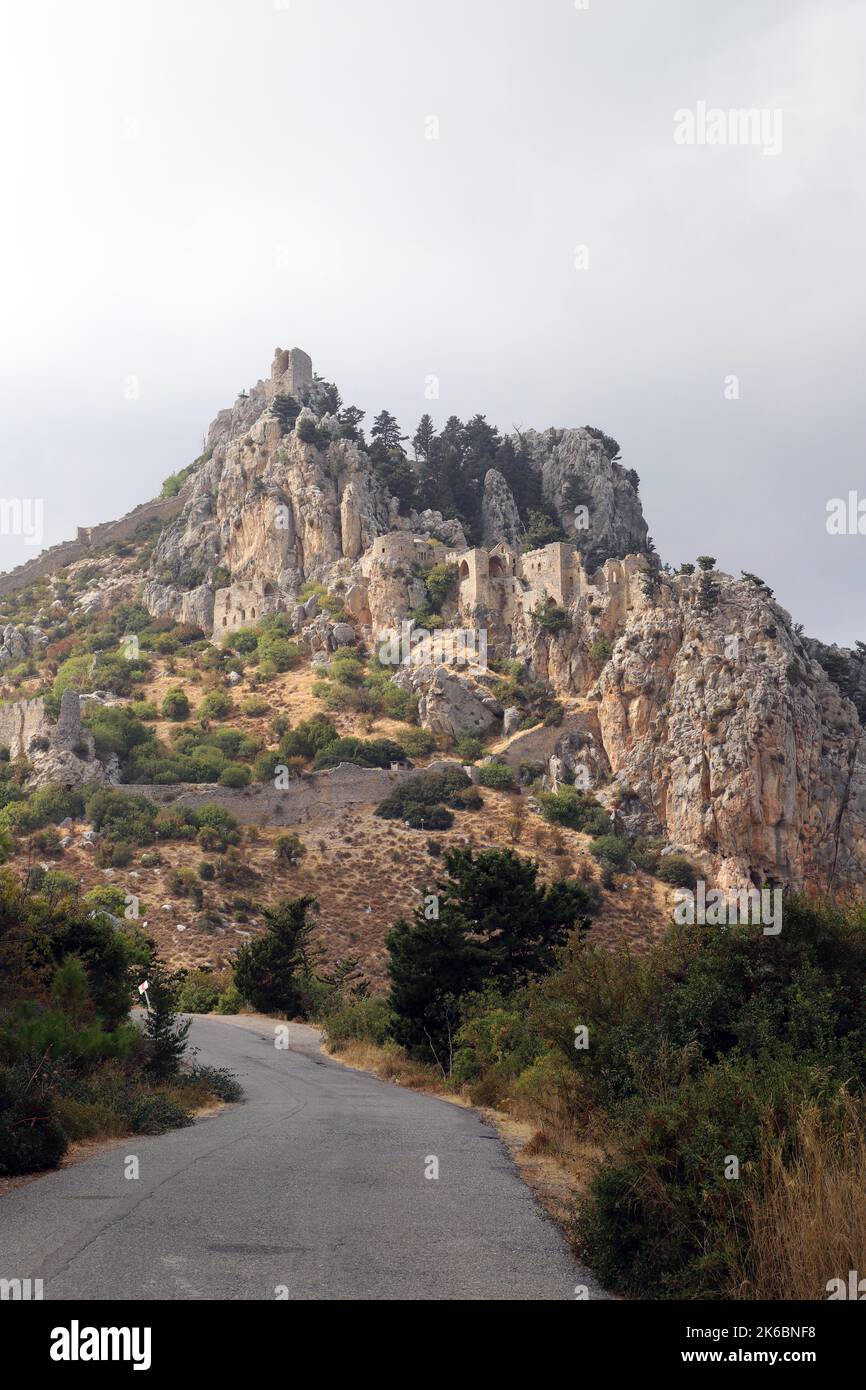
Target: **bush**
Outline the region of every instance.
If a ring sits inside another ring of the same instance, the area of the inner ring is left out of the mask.
[[[243,1099],[243,1088],[233,1073],[227,1069],[198,1064],[193,1064],[183,1078],[183,1083],[192,1086],[204,1086],[223,1103],[233,1103]]]
[[[267,701],[256,697],[251,697],[242,702],[241,707],[241,713],[248,717],[260,717],[268,715],[270,711],[270,706]]]
[[[153,803],[143,797],[135,796],[118,791],[99,788],[87,796],[85,809],[87,817],[95,829],[109,840],[147,846],[153,843],[157,810]]]
[[[505,791],[513,791],[515,787],[514,778],[512,770],[508,765],[494,761],[481,765],[478,769],[478,779],[481,785],[492,790]]]
[[[468,776],[458,764],[440,770],[425,770],[412,775],[379,804],[375,814],[387,819],[400,819],[414,829],[443,830],[453,825],[453,816],[447,807],[474,808],[481,801]]]
[[[845,912],[834,906],[786,896],[783,933],[771,939],[752,928],[729,925],[725,930],[676,926],[640,957],[587,946],[565,948],[559,969],[531,988],[529,1016],[538,1033],[559,1058],[560,1099],[578,1135],[601,1130],[609,1134],[608,1152],[584,1201],[577,1228],[586,1257],[607,1285],[644,1298],[752,1297],[751,1288],[775,1277],[749,1245],[750,1234],[767,1241],[767,1222],[755,1222],[755,1212],[785,1211],[783,1193],[806,1165],[815,1173],[816,1155],[802,1135],[823,1133],[825,1174],[840,1125],[856,1100],[862,1126],[866,1084],[866,918],[861,907]],[[590,1050],[575,1054],[573,1020],[589,1028]],[[724,1164],[730,1154],[740,1158],[739,1181],[727,1181]]]
[[[159,1092],[145,1093],[136,1097],[131,1108],[129,1118],[131,1131],[135,1134],[148,1135],[159,1135],[172,1130],[188,1126],[193,1123],[193,1115],[175,1099],[166,1093]]]
[[[694,889],[698,876],[696,868],[685,858],[678,856],[666,856],[661,858],[655,871],[655,876],[665,883],[678,887]]]
[[[214,719],[219,720],[226,717],[234,711],[234,706],[231,698],[226,691],[216,689],[205,696],[197,710],[198,719]]]
[[[627,868],[631,860],[631,847],[628,840],[612,834],[606,834],[596,839],[591,847],[591,852],[596,859],[603,863],[610,864],[616,869],[622,871]]]
[[[204,970],[189,971],[180,988],[178,999],[178,1008],[182,1013],[207,1014],[215,1011],[220,996],[226,986],[226,979]]]
[[[279,836],[275,842],[274,851],[277,863],[283,867],[293,868],[297,866],[306,853],[306,847],[296,833]]]
[[[468,735],[463,735],[456,742],[454,750],[461,763],[470,764],[474,763],[482,757],[483,747],[481,740],[474,736]]]
[[[282,737],[279,749],[282,761],[292,757],[300,757],[307,761],[311,760],[324,749],[340,737],[334,724],[324,716],[318,716],[300,723],[293,729],[285,733]]]
[[[337,766],[341,763],[353,763],[360,766],[386,768],[390,767],[392,763],[405,763],[406,753],[403,747],[395,742],[387,739],[363,740],[356,737],[349,736],[335,739],[317,756],[314,763],[314,771]]]
[[[603,665],[610,659],[613,649],[611,642],[606,637],[602,637],[594,641],[590,649],[591,659],[597,664]]]
[[[49,1102],[41,1098],[38,1092],[28,1089],[30,1080],[28,1068],[0,1068],[0,1176],[13,1176],[59,1167],[68,1147],[67,1139],[56,1119]]]
[[[369,1042],[382,1047],[389,1039],[392,1015],[388,1002],[380,998],[370,997],[347,1002],[334,1012],[326,1014],[323,1021],[323,1031],[332,1050],[338,1052],[344,1049],[348,1043],[355,1041]]]
[[[594,835],[605,835],[610,829],[610,820],[604,809],[593,796],[574,787],[566,786],[553,793],[539,793],[538,798],[543,818],[550,823]]]
[[[166,693],[162,703],[162,714],[164,718],[179,721],[187,719],[190,712],[190,703],[186,694],[181,688],[173,688]]]
[[[418,758],[427,756],[435,749],[435,741],[432,734],[427,730],[419,728],[410,728],[400,734],[400,742],[409,758]]]
[[[242,789],[249,785],[251,778],[250,769],[241,763],[228,763],[218,778],[221,786],[233,789]]]
[[[567,611],[556,605],[552,598],[548,597],[540,601],[533,612],[533,617],[540,630],[556,635],[570,627],[570,620]]]
[[[236,986],[232,981],[221,994],[217,1002],[216,1012],[223,1015],[234,1015],[241,1011],[245,1001]]]

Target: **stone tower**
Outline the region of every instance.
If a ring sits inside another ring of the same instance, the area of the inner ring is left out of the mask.
[[[275,351],[274,359],[271,370],[271,384],[273,395],[282,394],[290,394],[299,399],[304,388],[312,385],[313,375],[312,361],[309,355],[298,348],[282,349],[278,347]]]

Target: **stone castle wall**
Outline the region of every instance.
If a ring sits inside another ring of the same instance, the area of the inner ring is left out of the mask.
[[[256,586],[234,584],[229,587],[217,590],[214,599],[213,630],[213,642],[219,642],[221,637],[244,627],[257,625],[264,616],[277,612],[280,606],[279,595],[265,593]]]
[[[61,543],[47,549],[33,559],[0,576],[0,595],[16,591],[38,580],[51,576],[75,561],[86,557],[91,551],[131,538],[142,527],[155,520],[171,520],[180,512],[188,495],[190,484],[189,478],[176,497],[154,500],[140,505],[118,520],[90,527],[78,527],[76,540]]]
[[[271,784],[258,784],[239,790],[213,785],[178,784],[169,786],[142,784],[124,784],[118,790],[131,794],[141,795],[161,805],[174,804],[191,807],[214,802],[224,807],[242,824],[259,824],[265,817],[268,824],[291,826],[350,806],[378,803],[414,769],[370,769],[342,763],[338,768],[308,774],[291,781],[286,789],[279,790]]]
[[[51,726],[45,711],[43,698],[39,697],[28,701],[20,701],[0,706],[0,747],[8,748],[12,759],[26,756],[33,738],[50,736]]]
[[[43,697],[0,705],[0,747],[8,747],[12,759],[28,756],[33,738],[47,738],[54,750],[70,751],[83,739],[79,695],[72,689],[66,689],[63,694],[58,722],[54,725],[47,715]]]

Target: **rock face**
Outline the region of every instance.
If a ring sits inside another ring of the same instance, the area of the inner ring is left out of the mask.
[[[465,734],[483,736],[497,725],[503,714],[502,707],[482,681],[489,680],[485,673],[474,670],[458,672],[441,665],[422,664],[399,667],[394,679],[396,684],[419,695],[419,720],[422,726],[436,733],[458,738]]]
[[[300,586],[309,581],[350,588],[360,576],[357,566],[378,537],[406,532],[459,552],[467,548],[460,522],[432,510],[404,514],[377,477],[368,454],[354,440],[343,437],[342,422],[328,411],[331,404],[305,353],[277,349],[271,374],[216,417],[207,434],[207,452],[186,486],[183,509],[160,535],[143,599],[151,614],[192,624],[218,636],[277,609],[294,610]],[[523,438],[531,468],[538,473],[543,495],[581,551],[586,568],[594,568],[609,557],[645,552],[647,530],[631,476],[609,458],[604,439],[585,429],[530,433]],[[514,498],[501,472],[489,469],[481,504],[485,544],[521,547],[523,528]],[[401,619],[415,595],[391,593],[370,600],[360,591],[353,596],[358,620]],[[294,426],[284,426],[277,399],[293,394],[301,409]],[[587,500],[583,512],[574,510],[578,498]]]
[[[647,553],[647,528],[632,475],[611,459],[606,444],[587,429],[550,430],[543,432],[529,431],[521,438],[529,451],[533,467],[540,473],[543,497],[556,514],[581,553],[584,566],[590,572],[607,559]],[[575,511],[583,506],[585,512]]]
[[[36,651],[47,643],[47,638],[38,626],[16,626],[10,623],[0,627],[0,666],[13,665],[23,662]]]
[[[503,475],[497,469],[489,469],[485,477],[482,504],[482,545],[489,549],[503,541],[516,549],[520,548],[524,533],[516,502]]]
[[[301,411],[296,428],[286,435],[272,408],[276,396],[290,393],[292,373],[280,373],[282,358],[278,352],[270,382],[261,382],[230,411],[221,412],[208,432],[209,455],[197,471],[183,512],[161,535],[143,598],[150,612],[211,629],[241,625],[233,620],[236,609],[255,609],[255,622],[262,612],[293,606],[300,586],[307,580],[328,581],[350,568],[391,524],[390,500],[375,479],[368,458],[354,441],[337,437],[338,425],[332,416],[319,417],[307,406]],[[223,595],[215,613],[216,594]]]
[[[710,613],[700,609],[697,578],[661,577],[651,598],[633,584],[617,614],[603,594],[577,605],[571,631],[538,639],[533,660],[558,690],[594,698],[602,749],[615,779],[600,798],[621,810],[628,829],[665,835],[699,860],[716,886],[738,888],[771,880],[785,886],[822,890],[866,883],[866,770],[862,729],[854,707],[811,656],[782,608],[751,584],[718,575],[718,600]]]
[[[620,827],[661,837],[683,848],[721,888],[766,882],[820,889],[866,884],[866,771],[860,718],[866,715],[866,652],[841,652],[804,641],[765,588],[721,575],[708,608],[697,577],[660,574],[642,514],[637,475],[618,463],[616,442],[591,427],[526,432],[519,441],[545,503],[570,539],[522,554],[523,528],[512,491],[498,469],[486,473],[481,511],[483,546],[469,548],[458,521],[433,511],[405,514],[381,483],[365,450],[345,434],[325,384],[313,376],[308,357],[278,349],[271,374],[217,416],[208,433],[208,452],[187,487],[182,512],[165,527],[156,548],[142,598],[150,612],[200,627],[216,639],[276,611],[287,611],[310,652],[327,661],[334,648],[358,639],[368,645],[427,603],[425,572],[442,560],[454,565],[455,583],[439,617],[447,624],[489,631],[492,653],[520,661],[534,680],[548,682],[566,707],[562,729],[526,732],[552,787],[587,778]],[[458,668],[427,660],[397,670],[396,681],[418,695],[421,723],[443,736],[508,731],[515,753],[524,740],[513,705],[504,712],[496,697],[496,678],[480,666]],[[301,588],[311,580],[339,595],[347,621],[336,625]],[[277,398],[289,395],[302,407],[293,427]]]

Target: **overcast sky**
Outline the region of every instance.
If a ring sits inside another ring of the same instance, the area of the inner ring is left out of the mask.
[[[194,459],[210,419],[269,369],[275,345],[303,347],[350,404],[394,411],[410,433],[427,408],[436,420],[482,412],[502,429],[593,424],[619,439],[625,464],[639,471],[644,510],[661,557],[674,563],[709,551],[727,572],[756,571],[811,634],[846,643],[866,636],[863,577],[866,535],[827,535],[827,500],[865,490],[863,381],[866,5],[809,0],[534,0],[39,0],[4,0],[0,82],[4,214],[0,222],[0,498],[44,498],[46,545],[73,536],[76,526],[112,519],[158,492],[164,476]],[[782,122],[763,143],[677,143],[675,112],[753,107]],[[0,570],[37,553],[18,536],[0,535]],[[424,396],[431,376],[438,377],[439,399]]]

